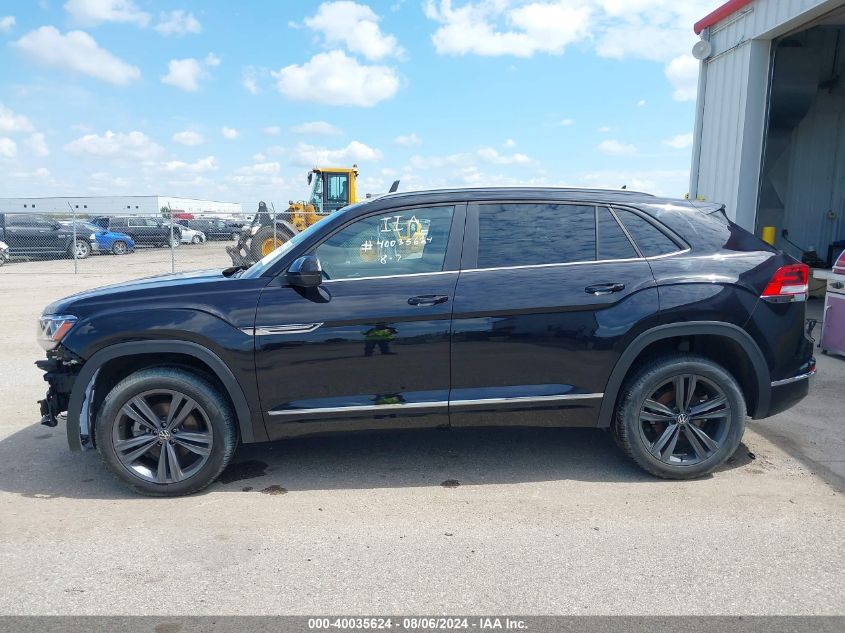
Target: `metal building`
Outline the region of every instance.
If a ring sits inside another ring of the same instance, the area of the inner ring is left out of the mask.
[[[242,213],[241,203],[224,202],[157,195],[146,196],[89,196],[67,197],[13,198],[0,198],[0,212],[21,213],[65,214],[72,211],[81,215],[159,215],[161,207],[169,207],[174,213],[181,212],[196,214],[229,214],[238,215]]]
[[[781,237],[785,228],[790,239],[805,249],[814,248],[825,260],[834,243],[845,239],[845,45],[845,0],[731,0],[694,25],[701,38],[692,52],[701,61],[691,176],[690,196],[726,203],[728,214],[741,225],[760,234],[763,226],[775,226],[778,246],[796,256],[801,254]]]

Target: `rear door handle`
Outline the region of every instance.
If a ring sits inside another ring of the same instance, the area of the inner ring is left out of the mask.
[[[444,303],[448,301],[448,296],[444,295],[422,295],[418,296],[410,297],[407,301],[408,304],[414,306],[429,306]]]
[[[598,295],[596,296],[610,294],[615,292],[619,292],[625,289],[625,284],[621,283],[605,283],[603,284],[597,284],[585,287],[585,292],[589,294]]]

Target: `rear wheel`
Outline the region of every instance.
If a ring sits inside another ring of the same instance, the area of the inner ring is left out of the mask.
[[[128,251],[128,245],[123,240],[118,240],[114,242],[111,250],[114,255],[125,255]]]
[[[118,383],[105,398],[96,423],[97,447],[111,471],[138,492],[155,496],[178,496],[197,492],[212,483],[229,462],[235,449],[237,436],[234,415],[229,404],[212,383],[188,371],[176,368],[156,367],[138,371]]]
[[[735,378],[720,365],[708,359],[693,355],[675,355],[654,359],[638,370],[626,384],[616,413],[614,433],[619,445],[636,463],[649,472],[660,477],[674,479],[689,479],[708,474],[732,455],[739,445],[744,431],[746,412],[745,399]]]
[[[201,240],[202,239],[198,236],[194,236],[191,241],[192,241],[193,244],[200,244]]]

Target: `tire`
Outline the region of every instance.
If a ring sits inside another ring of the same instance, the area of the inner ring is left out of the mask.
[[[201,242],[201,238],[198,236],[194,236],[191,241],[192,241],[192,244],[200,244]]]
[[[237,442],[237,428],[233,411],[227,400],[210,381],[187,370],[168,367],[154,367],[138,371],[123,379],[106,396],[97,418],[95,430],[97,448],[111,472],[138,493],[153,496],[180,496],[195,493],[211,484],[220,474],[232,458]],[[158,433],[151,428],[157,422]],[[154,417],[152,425],[145,422]],[[172,418],[169,426],[164,425]]]
[[[262,226],[252,237],[249,250],[250,254],[255,261],[261,260],[270,251],[267,251],[268,245],[274,241],[274,226]],[[281,226],[277,226],[275,232],[275,243],[274,250],[291,239],[292,235],[289,230]]]
[[[174,236],[168,241],[170,242],[166,242],[163,246],[167,247],[168,246],[173,249],[178,248],[181,242],[181,238],[178,236],[174,234]]]
[[[75,247],[73,243],[69,250],[70,257],[77,259],[85,259],[91,255],[91,246],[86,240],[77,238],[75,242]]]
[[[114,255],[124,255],[128,253],[128,245],[123,240],[118,240],[113,243],[111,250]]]
[[[647,472],[665,479],[693,479],[710,473],[732,455],[739,445],[745,429],[746,405],[744,396],[735,378],[722,366],[706,358],[689,353],[659,357],[648,362],[631,376],[623,386],[615,416],[613,434],[622,450]],[[686,406],[677,408],[676,400],[679,387]]]

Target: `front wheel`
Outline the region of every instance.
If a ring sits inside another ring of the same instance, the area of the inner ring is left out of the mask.
[[[96,444],[107,465],[114,474],[138,492],[154,496],[177,496],[191,494],[204,488],[214,481],[229,462],[235,449],[237,437],[234,414],[228,402],[213,384],[201,377],[186,370],[168,367],[154,367],[135,372],[118,383],[106,396],[96,422]]]
[[[114,242],[111,250],[114,255],[125,255],[128,251],[128,245],[123,240],[118,240]]]
[[[180,244],[180,239],[179,237],[174,235],[170,240],[169,242],[169,246],[174,249],[178,247]]]
[[[86,240],[82,239],[77,239],[71,248],[71,257],[77,259],[84,259],[88,257],[91,253],[91,246]]]
[[[633,375],[624,388],[616,413],[613,431],[619,445],[640,467],[657,476],[670,479],[690,479],[710,473],[736,451],[744,432],[746,413],[745,399],[736,379],[722,366],[704,357],[686,354],[660,357],[650,361]]]
[[[200,244],[201,242],[201,238],[198,236],[194,236],[191,241],[192,241],[193,244]]]

